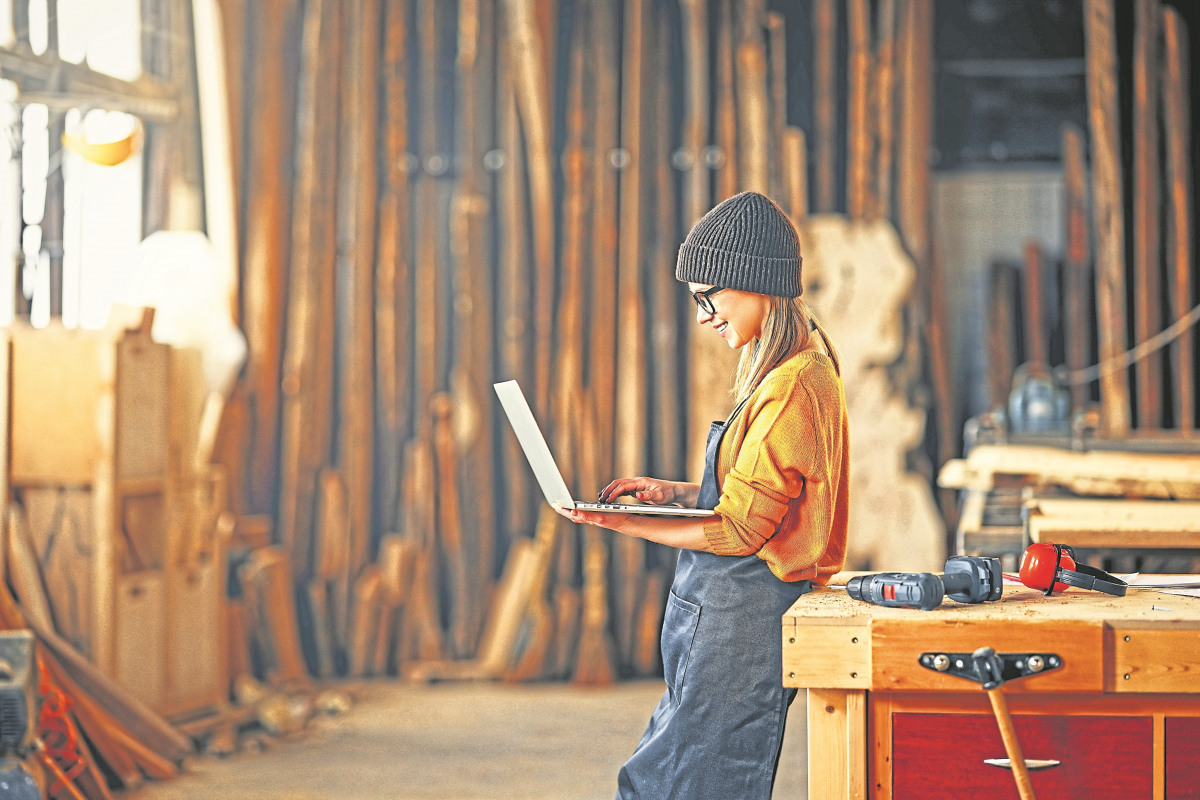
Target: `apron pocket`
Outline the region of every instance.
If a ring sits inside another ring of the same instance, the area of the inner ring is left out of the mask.
[[[698,626],[701,610],[701,606],[679,598],[672,590],[669,595],[665,612],[661,638],[661,645],[664,668],[664,677],[673,700],[677,705],[680,696],[695,634]]]

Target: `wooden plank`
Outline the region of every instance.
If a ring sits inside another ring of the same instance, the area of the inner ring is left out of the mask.
[[[1017,291],[1015,270],[1012,265],[1004,263],[993,263],[989,273],[989,289],[987,297],[988,321],[986,336],[988,369],[987,374],[989,408],[1006,408],[1017,364],[1018,351],[1013,320],[1017,318]]]
[[[874,130],[876,135],[875,175],[872,197],[874,204],[870,217],[875,218],[892,218],[892,173],[895,151],[895,124],[896,48],[895,43],[897,30],[896,0],[880,0],[877,11],[874,60],[875,66],[873,101],[875,116]]]
[[[602,311],[617,307],[618,178],[612,158],[619,142],[619,114],[618,73],[613,67],[619,60],[617,4],[597,3],[590,6],[590,31],[594,41],[590,72],[594,75],[594,96],[595,118],[593,147],[592,196],[591,308],[599,312],[590,314],[587,348],[587,387],[597,422],[590,432],[596,437],[597,463],[592,485],[612,478],[617,374],[616,337],[613,332],[613,314]]]
[[[380,202],[375,292],[375,352],[377,457],[376,462],[377,520],[382,530],[389,532],[399,530],[401,477],[400,467],[412,412],[411,353],[409,327],[414,316],[413,302],[410,222],[409,119],[410,85],[406,55],[408,51],[410,0],[388,0],[385,10],[385,36],[383,60],[384,89],[384,150],[389,168],[384,174],[385,182]]]
[[[609,685],[616,680],[615,649],[610,629],[608,566],[609,562],[609,535],[593,526],[585,526],[583,533],[583,575],[581,628],[572,681],[580,685]],[[596,417],[594,405],[585,397],[582,410],[574,416],[580,427],[579,439],[581,479],[585,485],[597,485],[600,465],[600,445],[595,431]]]
[[[767,65],[762,32],[765,10],[765,0],[745,0],[737,5],[740,22],[735,65],[738,131],[737,159],[740,188],[767,194],[771,191],[769,174],[770,122]]]
[[[280,547],[272,546],[252,552],[238,570],[243,586],[251,590],[251,613],[268,649],[268,675],[272,684],[278,687],[301,685],[308,683],[307,673],[300,650],[292,574],[285,551]]]
[[[684,177],[684,220],[689,229],[710,207],[710,183],[705,144],[708,140],[710,81],[708,3],[703,0],[679,0],[682,17],[684,57],[684,93],[683,150],[687,155],[688,166]]]
[[[341,62],[343,103],[339,179],[345,199],[338,218],[338,241],[349,243],[344,259],[339,259],[337,293],[344,298],[337,311],[342,334],[338,350],[338,428],[336,462],[345,479],[349,520],[347,532],[347,562],[342,579],[348,586],[369,559],[372,533],[374,440],[374,297],[377,230],[376,219],[380,185],[377,169],[377,124],[361,124],[377,118],[377,97],[379,93],[381,0],[354,0],[344,26],[345,54]]]
[[[582,397],[585,338],[584,300],[589,244],[587,224],[591,207],[589,181],[593,160],[586,131],[592,120],[585,99],[587,92],[592,89],[587,66],[591,53],[585,30],[587,22],[581,13],[576,19],[571,32],[566,105],[566,140],[562,154],[564,194],[561,285],[557,319],[559,348],[554,402],[558,457],[564,460],[573,493],[576,498],[595,489],[581,484],[579,427],[575,420]],[[581,597],[576,585],[579,527],[561,519],[556,557],[555,584],[553,591],[555,629],[552,638],[552,661],[547,670],[555,679],[569,674],[575,655],[579,633]]]
[[[829,213],[836,210],[837,120],[837,86],[836,59],[838,40],[838,3],[834,0],[814,0],[812,28],[813,33],[814,151],[815,171],[814,212]]]
[[[1043,256],[1037,243],[1031,240],[1026,243],[1023,249],[1022,290],[1025,335],[1024,361],[1032,365],[1041,373],[1049,362],[1049,337],[1044,297]]]
[[[846,213],[851,219],[860,220],[866,217],[871,195],[870,180],[872,157],[871,121],[868,114],[869,94],[869,81],[871,76],[870,11],[868,0],[847,0],[847,19],[849,38],[847,121],[848,131]]]
[[[716,83],[714,105],[717,145],[720,153],[715,197],[718,202],[736,194],[741,188],[738,139],[739,131],[735,93],[735,44],[734,21],[735,5],[734,0],[718,0],[718,15],[716,35]]]
[[[499,347],[499,377],[518,380],[523,386],[530,386],[529,348],[532,328],[527,326],[528,304],[528,285],[534,278],[528,255],[527,213],[523,180],[525,162],[521,140],[509,51],[505,48],[500,54],[503,76],[499,111],[501,144],[506,160],[500,176],[500,229],[502,253],[500,271],[500,304],[498,309]],[[533,506],[527,463],[514,435],[507,434],[502,455],[506,484],[499,489],[506,498],[507,516],[504,533],[509,539],[519,532],[527,536],[533,525]]]
[[[784,131],[783,148],[783,167],[785,174],[785,200],[790,218],[797,224],[801,223],[808,214],[808,170],[806,138],[803,129],[789,125]]]
[[[1067,544],[1077,547],[1151,549],[1200,548],[1200,501],[1064,498],[1033,498],[1024,504],[1029,511],[1028,534],[1031,540]]]
[[[1084,0],[1086,76],[1092,170],[1093,221],[1096,240],[1096,288],[1100,361],[1119,358],[1126,348],[1125,272],[1124,267],[1125,232],[1120,148],[1116,48],[1112,0]],[[1101,378],[1101,424],[1107,434],[1118,437],[1130,430],[1128,375],[1122,366],[1102,372]]]
[[[516,641],[517,646],[511,668],[503,675],[508,681],[524,681],[546,677],[554,631],[554,615],[548,599],[549,579],[559,531],[559,514],[544,503],[539,514],[537,529],[533,545],[527,582],[523,588],[526,599]]]
[[[1166,175],[1168,183],[1168,233],[1167,254],[1168,294],[1172,316],[1177,320],[1191,308],[1193,259],[1192,164],[1190,92],[1187,65],[1189,61],[1186,24],[1176,10],[1164,6],[1162,24],[1164,36],[1164,83],[1163,88],[1164,128],[1166,139]],[[1175,411],[1175,427],[1188,433],[1195,428],[1194,351],[1194,331],[1188,330],[1173,343],[1171,354]]]
[[[829,689],[809,689],[807,702],[809,754],[808,797],[812,800],[864,800],[867,796],[866,777],[867,746],[866,693],[861,690]]]
[[[648,365],[650,398],[648,438],[651,444],[650,463],[644,469],[652,469],[654,475],[673,480],[683,480],[686,449],[679,391],[684,378],[680,355],[680,320],[681,284],[675,280],[673,267],[679,245],[675,175],[671,164],[674,132],[671,120],[664,116],[650,117],[649,170],[652,203],[648,209],[655,221],[649,232],[647,259],[651,302],[646,333],[650,340]],[[670,73],[670,30],[663,15],[659,13],[654,31],[657,42],[650,50],[652,74],[666,75]],[[676,89],[669,80],[652,82],[650,101],[655,108],[669,108]]]
[[[1064,320],[1064,344],[1066,364],[1069,370],[1076,371],[1084,369],[1088,362],[1091,338],[1090,311],[1090,240],[1088,219],[1088,181],[1084,156],[1083,131],[1073,124],[1063,125],[1062,136],[1065,214],[1066,220],[1065,240],[1066,244],[1063,268]],[[1078,382],[1071,385],[1072,408],[1080,409],[1091,396],[1088,384]]]
[[[445,573],[448,580],[447,590],[450,603],[449,614],[449,643],[454,653],[460,656],[470,655],[476,649],[471,621],[480,601],[473,589],[474,583],[468,574],[464,544],[465,532],[462,525],[457,454],[453,439],[454,406],[449,394],[439,393],[432,399],[434,454],[437,472],[436,490],[437,496],[436,530],[445,562]]]
[[[1159,38],[1160,0],[1136,0],[1133,63],[1134,102],[1133,125],[1133,291],[1134,341],[1141,342],[1156,334],[1162,326],[1160,265],[1159,200],[1160,195],[1158,110]],[[1134,376],[1137,404],[1137,428],[1162,428],[1163,411],[1161,354],[1154,353],[1134,364]]]
[[[381,607],[382,577],[380,568],[373,564],[363,569],[356,579],[353,586],[351,619],[348,640],[347,658],[350,676],[363,676],[369,673],[370,667],[374,662],[374,648],[384,645],[376,638]]]
[[[689,481],[698,482],[701,476],[704,460],[704,445],[710,421],[727,416],[730,409],[729,394],[736,357],[723,340],[698,325],[689,325],[688,363],[687,442],[687,473]],[[720,201],[736,194],[740,189],[738,161],[738,128],[734,100],[732,3],[722,0],[718,6],[716,69],[717,73],[714,108],[717,144],[724,157],[717,174],[716,197]]]
[[[992,489],[998,476],[1011,476],[1033,485],[1059,485],[1081,494],[1188,500],[1200,499],[1200,456],[1188,454],[1154,454],[1113,451],[1073,452],[1044,447],[1005,445],[981,445],[972,449],[967,459],[956,459],[946,463],[938,477],[939,485],[946,488]]]
[[[454,438],[461,478],[473,489],[460,495],[465,535],[463,545],[470,572],[471,606],[467,611],[465,635],[474,650],[484,619],[484,602],[495,578],[496,486],[492,479],[476,480],[477,476],[490,476],[495,466],[492,392],[488,383],[493,373],[492,345],[494,292],[491,253],[490,201],[482,172],[485,155],[494,145],[495,49],[495,3],[472,0],[459,4],[459,47],[457,63],[459,106],[456,124],[460,138],[459,184],[453,200],[452,249],[454,260],[454,327],[458,338],[449,382],[455,409]]]
[[[542,39],[535,23],[532,0],[506,0],[505,5],[517,104],[527,147],[527,164],[533,213],[530,221],[533,234],[533,254],[535,281],[534,327],[535,371],[533,407],[546,418],[550,406],[555,258],[553,145],[548,110],[551,101]]]
[[[643,120],[645,97],[645,36],[649,27],[644,0],[630,0],[624,10],[621,110],[621,146],[627,160],[620,182],[618,265],[618,303],[616,313],[617,356],[620,367],[616,382],[617,398],[615,452],[615,472],[622,476],[640,475],[645,470],[647,449],[646,330],[642,283],[645,229],[644,225]],[[644,542],[638,538],[621,536],[614,541],[615,566],[614,621],[619,658],[627,664],[632,657],[636,600],[644,563]]]
[[[405,482],[403,505],[405,512],[403,528],[417,550],[413,562],[412,580],[407,599],[399,657],[434,660],[442,657],[445,647],[440,617],[436,534],[434,529],[435,463],[431,444],[416,438],[407,448],[403,473]]]
[[[338,5],[327,0],[317,0],[305,6],[302,67],[297,116],[296,175],[292,208],[294,219],[281,386],[283,394],[282,431],[278,526],[280,539],[297,573],[304,576],[311,569],[316,475],[327,454],[330,419],[327,414],[333,380],[324,378],[328,373],[328,353],[332,353],[333,336],[322,338],[322,330],[333,317],[325,310],[333,292],[324,289],[334,270],[336,243],[333,228],[333,205],[328,199],[334,191],[337,160],[327,156],[336,151],[337,109]]]
[[[931,206],[931,179],[929,156],[933,144],[934,46],[934,5],[932,0],[912,0],[904,4],[899,31],[900,48],[897,72],[902,76],[897,164],[897,227],[917,269],[917,280],[913,294],[916,299],[916,316],[924,333],[922,344],[926,350],[934,397],[937,461],[943,464],[957,453],[960,430],[955,410],[958,406],[948,346],[945,280],[933,244]],[[948,536],[955,526],[956,505],[953,494],[943,492],[938,499]]]
[[[765,13],[769,59],[769,97],[770,139],[768,151],[769,161],[770,196],[782,205],[786,200],[788,176],[785,165],[786,154],[784,144],[787,125],[787,76],[786,25],[784,15],[776,10]]]

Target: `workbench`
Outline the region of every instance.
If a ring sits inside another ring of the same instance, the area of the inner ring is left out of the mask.
[[[799,599],[783,617],[783,684],[808,691],[809,800],[856,798],[960,798],[986,788],[989,798],[1018,798],[1011,770],[984,762],[1007,755],[982,684],[921,666],[921,654],[970,653],[985,646],[999,653],[1054,653],[1062,659],[1061,667],[1003,683],[1025,760],[1058,761],[1058,765],[1030,772],[1038,798],[1175,799],[1200,797],[1200,599],[1132,588],[1123,599],[1077,588],[1047,598],[1039,591],[1012,584],[996,602],[967,606],[948,600],[932,611],[871,606],[836,588],[819,588]]]

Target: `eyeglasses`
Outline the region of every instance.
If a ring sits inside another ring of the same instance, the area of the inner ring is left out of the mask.
[[[716,310],[711,298],[717,293],[724,290],[725,287],[714,286],[707,290],[694,292],[691,296],[700,309],[706,313],[712,315],[716,315]]]

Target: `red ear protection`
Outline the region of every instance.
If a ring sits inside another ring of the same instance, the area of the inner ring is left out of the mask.
[[[1126,583],[1101,570],[1076,563],[1074,548],[1067,545],[1044,543],[1035,543],[1026,548],[1020,565],[1019,578],[1026,587],[1042,590],[1047,597],[1056,591],[1064,591],[1071,586],[1099,591],[1117,596],[1125,596],[1127,587]]]

